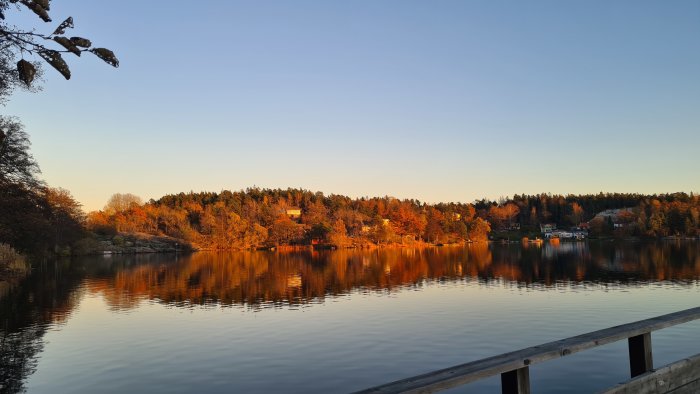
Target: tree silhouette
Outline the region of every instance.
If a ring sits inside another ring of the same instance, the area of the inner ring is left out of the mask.
[[[20,122],[14,118],[0,116],[0,185],[8,183],[17,183],[29,188],[35,188],[42,183],[35,177],[39,172],[39,168],[29,151],[29,139]]]

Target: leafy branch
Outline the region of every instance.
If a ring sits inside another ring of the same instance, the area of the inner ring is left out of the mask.
[[[73,17],[69,17],[59,24],[51,34],[43,34],[32,31],[27,31],[12,27],[4,23],[5,17],[5,12],[12,4],[18,9],[23,6],[35,13],[43,22],[48,23],[52,21],[49,15],[50,5],[50,0],[0,0],[0,49],[8,49],[18,51],[22,57],[17,63],[18,78],[29,87],[37,74],[36,66],[23,58],[24,53],[38,56],[64,76],[68,80],[71,76],[70,69],[62,55],[68,53],[78,56],[85,52],[90,52],[111,66],[118,67],[119,62],[114,53],[107,48],[93,47],[91,40],[81,37],[71,37],[65,36],[66,30],[74,27]]]

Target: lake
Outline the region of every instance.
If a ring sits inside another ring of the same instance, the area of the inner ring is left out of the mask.
[[[191,393],[272,392],[309,393],[348,392],[529,346],[700,305],[700,242],[623,243],[590,241],[539,245],[480,245],[419,249],[352,250],[284,253],[266,252],[197,253],[190,255],[97,256],[41,263],[25,281],[0,285],[0,392],[61,393]],[[530,367],[534,393],[595,392],[628,378],[627,343],[623,341]],[[700,352],[700,321],[652,333],[656,367]],[[496,377],[454,389],[449,392],[500,392],[500,379]]]

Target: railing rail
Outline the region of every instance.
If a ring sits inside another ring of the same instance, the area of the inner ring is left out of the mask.
[[[501,374],[502,392],[524,394],[530,392],[529,381],[529,366],[534,364],[569,355],[588,349],[623,340],[628,339],[630,362],[630,376],[634,377],[651,371],[653,367],[651,345],[651,332],[672,326],[700,319],[700,307],[681,311],[600,330],[507,353],[439,370],[374,387],[358,392],[363,394],[376,393],[430,393],[458,386],[495,375]]]

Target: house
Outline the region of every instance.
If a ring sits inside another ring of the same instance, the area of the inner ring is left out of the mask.
[[[286,215],[290,217],[292,219],[296,219],[301,217],[301,209],[299,208],[287,208],[285,211]]]
[[[571,232],[563,230],[553,230],[553,231],[545,233],[545,238],[552,239],[550,238],[569,239],[574,238],[574,234]]]
[[[557,230],[557,236],[562,239],[569,239],[574,238],[574,234],[572,232],[563,230]]]
[[[555,238],[562,239],[574,239],[581,240],[587,238],[588,234],[586,231],[576,230],[573,229],[569,231],[565,230],[554,230],[550,232],[545,233],[544,235],[546,239],[551,239]]]
[[[550,233],[555,230],[557,229],[556,224],[549,223],[547,224],[541,224],[540,227],[542,233],[545,234]]]

